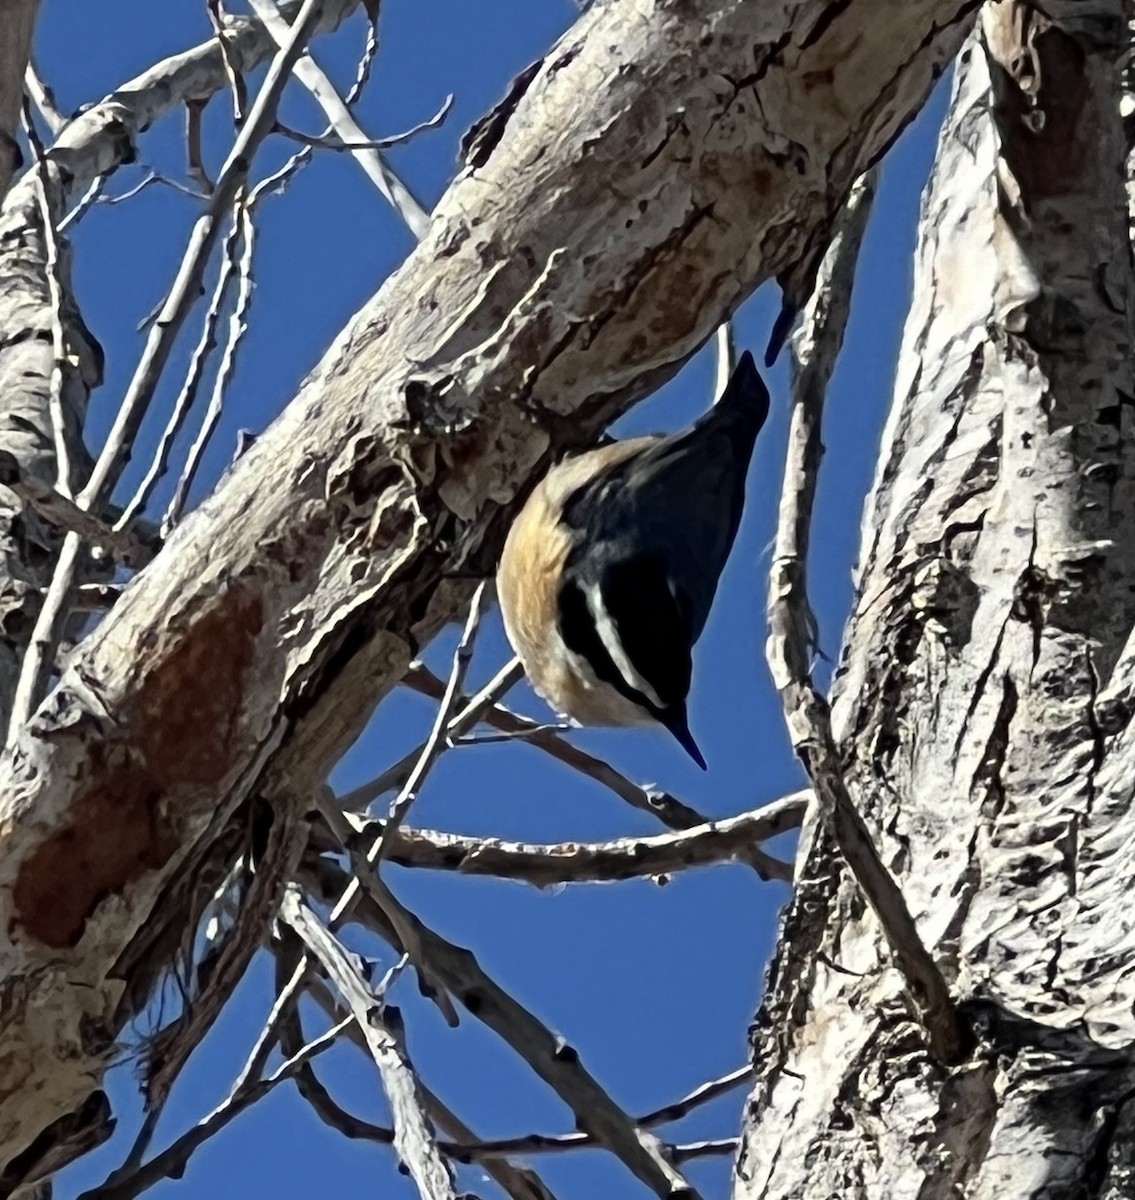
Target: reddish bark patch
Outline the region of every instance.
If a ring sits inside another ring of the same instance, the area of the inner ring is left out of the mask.
[[[1095,142],[1099,135],[1089,103],[1090,90],[1084,51],[1074,39],[1054,26],[1037,33],[1031,49],[1021,45],[1009,63],[992,63],[997,115],[1005,134],[1002,150],[1012,172],[1031,202],[1081,192],[1096,154]],[[1029,99],[1027,87],[1033,84],[1037,75],[1040,82],[1035,109]]]
[[[213,803],[209,790],[223,780],[233,765],[246,676],[254,660],[256,637],[263,623],[261,598],[246,589],[235,588],[217,599],[212,610],[195,618],[187,635],[160,657],[160,665],[147,675],[126,722],[133,735],[129,747],[110,748],[94,757],[92,774],[75,798],[67,825],[47,838],[25,860],[13,888],[13,923],[44,944],[63,950],[78,944],[90,913],[108,896],[119,893],[145,872],[163,868],[178,847],[176,801]]]
[[[163,826],[158,812],[159,789],[144,771],[124,763],[101,771],[93,786],[75,798],[72,823],[43,842],[24,862],[12,891],[15,919],[28,935],[58,950],[73,947],[81,938],[87,917],[101,900],[116,892],[139,873],[164,866],[176,845]]]
[[[194,619],[192,632],[161,658],[160,664],[147,677],[129,726],[136,732],[132,743],[144,756],[147,772],[164,791],[179,785],[208,788],[221,782],[233,765],[234,740],[245,691],[245,676],[254,659],[256,638],[263,624],[263,607],[259,596],[246,589],[233,587],[210,611]]]

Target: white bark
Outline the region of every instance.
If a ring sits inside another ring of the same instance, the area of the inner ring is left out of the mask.
[[[832,870],[823,833],[813,842],[787,922],[754,1049],[766,1072],[750,1107],[734,1193],[738,1198],[843,1196],[996,1199],[1130,1196],[1135,1075],[1128,1056],[1135,1033],[1135,925],[1128,896],[1134,883],[1130,634],[1135,623],[1135,442],[1132,438],[1132,269],[1123,174],[1119,60],[1127,39],[1119,2],[1059,6],[1077,22],[1062,29],[1020,2],[987,6],[978,38],[966,47],[923,216],[914,295],[875,487],[864,522],[858,595],[836,688],[834,716],[848,782],[973,1028],[971,1059],[952,1073],[935,1064],[907,1016],[876,925],[849,883]]]
[[[0,1080],[0,1157],[7,1157],[88,1092],[107,1063],[122,985],[115,965],[171,882],[252,790],[276,802],[308,792],[465,592],[441,580],[454,567],[490,569],[511,503],[554,452],[590,438],[606,421],[669,376],[759,282],[777,273],[801,291],[828,223],[856,175],[896,137],[965,33],[974,0],[808,0],[778,5],[735,0],[612,0],[590,11],[546,58],[484,166],[464,172],[439,205],[426,239],[335,342],[282,417],[240,461],[215,497],[184,525],[91,637],[0,768]]]

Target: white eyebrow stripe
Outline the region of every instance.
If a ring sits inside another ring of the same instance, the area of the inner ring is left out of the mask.
[[[616,627],[604,605],[600,585],[591,583],[585,591],[586,601],[600,639],[626,683],[645,697],[657,709],[665,708],[656,691],[634,666],[620,641]]]

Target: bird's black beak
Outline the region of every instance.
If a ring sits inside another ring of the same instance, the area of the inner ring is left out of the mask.
[[[687,714],[684,706],[663,714],[661,718],[662,722],[680,744],[703,771],[707,770],[707,764],[700,750],[689,729]]]

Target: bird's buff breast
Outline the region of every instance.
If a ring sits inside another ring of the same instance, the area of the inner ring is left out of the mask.
[[[557,527],[539,521],[542,496],[535,495],[506,539],[498,585],[498,596],[508,638],[521,659],[532,688],[560,715],[583,725],[645,726],[656,724],[650,714],[594,675],[588,663],[565,645],[558,631],[558,587],[571,539]],[[523,555],[523,569],[507,570],[510,558]]]

